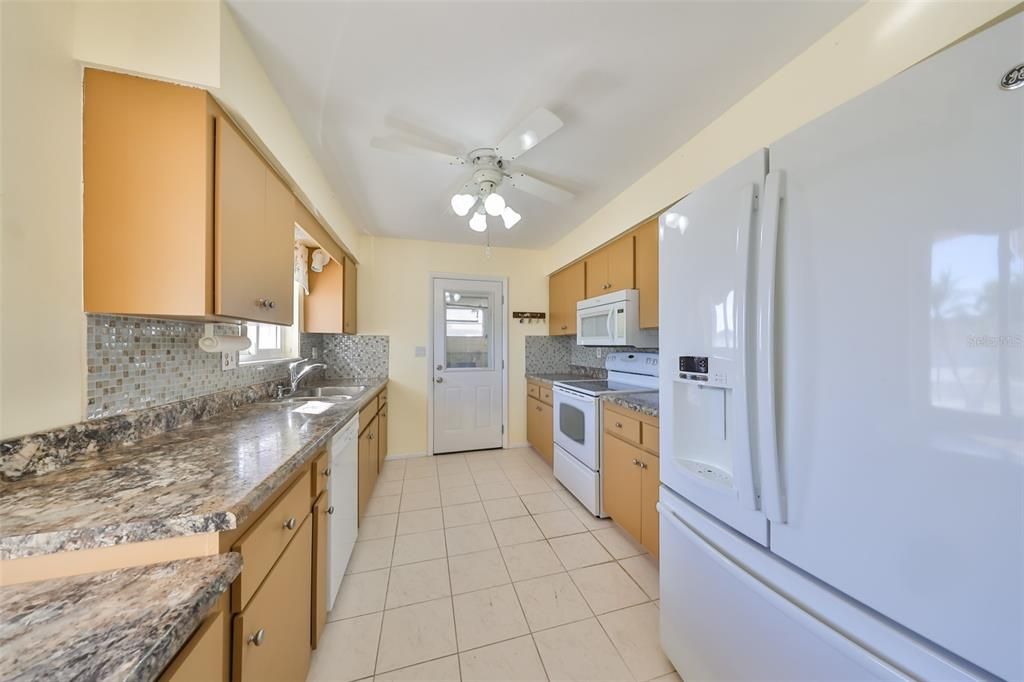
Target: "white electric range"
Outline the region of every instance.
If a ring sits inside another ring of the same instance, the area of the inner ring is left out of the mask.
[[[602,422],[601,397],[611,393],[632,393],[658,390],[658,353],[642,353],[616,352],[608,355],[605,363],[609,378],[600,380],[588,379],[554,382],[554,475],[590,512],[599,517],[605,516],[603,509],[601,475],[603,466],[601,444]]]

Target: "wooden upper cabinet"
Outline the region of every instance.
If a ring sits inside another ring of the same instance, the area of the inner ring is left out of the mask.
[[[549,279],[549,335],[575,335],[577,331],[577,325],[576,306],[577,302],[586,298],[586,264],[582,260],[552,275]]]
[[[639,323],[641,328],[653,328],[659,326],[658,308],[659,304],[659,219],[655,216],[635,231],[635,287],[639,292]]]
[[[294,198],[288,189],[266,165],[249,144],[226,118],[218,116],[216,120],[215,187],[215,313],[220,316],[290,325],[292,318],[292,257]]]
[[[292,255],[294,196],[228,120],[224,112],[204,90],[87,68],[84,79],[83,162],[84,198],[84,311],[88,312],[215,320],[236,319],[290,324],[292,319]]]
[[[342,333],[353,334],[357,333],[357,265],[350,257],[346,256],[344,262],[343,273],[344,277],[343,292],[343,318]]]
[[[593,253],[585,259],[586,267],[586,297],[590,298],[615,291],[634,288],[634,238],[632,233],[615,240]]]
[[[304,297],[303,331],[315,333],[341,333],[352,334],[356,333],[356,265],[348,256],[343,256],[344,264],[331,260],[320,273],[309,271],[309,294]]]

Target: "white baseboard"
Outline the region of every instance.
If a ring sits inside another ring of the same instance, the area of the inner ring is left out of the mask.
[[[427,456],[425,452],[415,452],[411,453],[403,453],[399,454],[393,453],[387,455],[384,461],[391,460],[398,460],[416,458],[426,457]]]

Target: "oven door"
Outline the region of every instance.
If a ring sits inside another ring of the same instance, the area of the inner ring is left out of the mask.
[[[599,449],[598,398],[577,392],[559,385],[554,386],[554,442],[582,464],[594,471],[599,471],[598,457]]]
[[[577,310],[577,344],[582,345],[597,345],[604,346],[617,345],[618,342],[615,337],[616,327],[615,318],[616,305],[601,305]]]

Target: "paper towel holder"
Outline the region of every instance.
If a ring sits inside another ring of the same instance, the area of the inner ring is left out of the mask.
[[[201,350],[212,353],[225,352],[225,349],[219,348],[212,348],[206,347],[202,344],[203,339],[212,339],[218,337],[215,333],[215,323],[205,323],[203,334],[197,342]],[[238,335],[221,335],[246,341],[245,348],[251,347],[251,341],[243,331],[244,323],[237,323],[238,331]],[[231,349],[232,351],[238,349]]]

